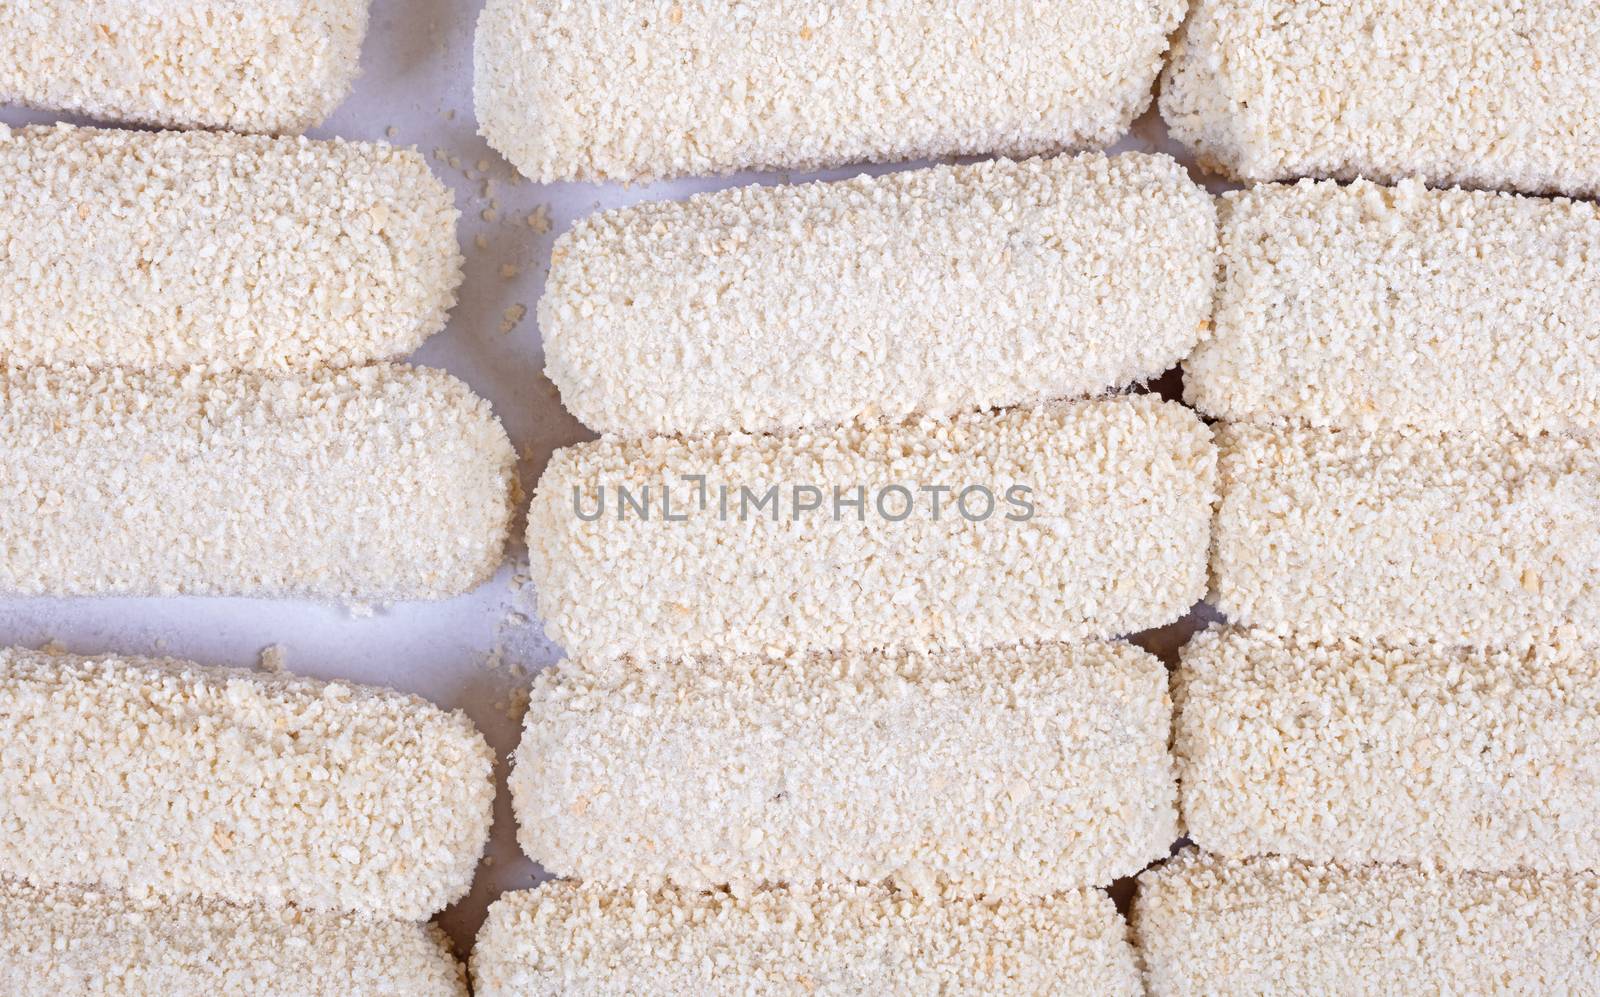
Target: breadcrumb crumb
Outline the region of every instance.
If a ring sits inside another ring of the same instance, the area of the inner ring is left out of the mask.
[[[55,656],[19,649],[0,649],[0,796],[6,801],[0,874],[46,886],[85,881],[139,896],[202,896],[233,902],[424,919],[465,895],[487,839],[494,793],[492,752],[467,717],[393,691],[250,671],[219,669],[168,659]]]
[[[516,492],[514,451],[488,405],[452,376],[423,368],[377,366],[314,372],[290,380],[253,374],[33,368],[0,368],[0,460],[7,482],[0,494],[0,536],[6,537],[6,556],[0,560],[0,591],[20,595],[255,595],[380,602],[441,598],[465,592],[491,576],[501,561]]]
[[[1430,183],[1588,197],[1600,196],[1600,83],[1593,71],[1600,58],[1600,23],[1591,0],[1449,0],[1302,2],[1298,0],[1197,0],[1174,44],[1162,85],[1161,112],[1174,137],[1195,151],[1202,167],[1243,182],[1285,180],[1305,176],[1390,182],[1419,175]]]
[[[1224,859],[1192,850],[1140,877],[1132,914],[1133,926],[1151,997],[1184,997],[1223,994],[1314,994],[1341,997],[1429,994],[1585,995],[1600,992],[1600,951],[1594,929],[1600,918],[1600,880],[1590,874],[1546,878],[1528,874],[1435,873],[1404,866],[1314,866],[1284,858]]]
[[[406,355],[444,326],[462,276],[453,197],[417,153],[377,144],[200,133],[116,131],[62,126],[21,128],[0,139],[0,277],[8,291],[0,297],[0,361],[18,365],[81,363],[95,366],[283,369],[351,365]]]
[[[1210,197],[1164,155],[1089,156],[944,166],[835,183],[739,188],[590,215],[558,239],[539,315],[549,375],[572,413],[598,432],[698,434],[725,430],[766,431],[848,421],[869,413],[896,420],[917,412],[942,414],[1095,394],[1158,376],[1191,352],[1210,313],[1214,282],[1215,214]]]
[[[1410,179],[1390,189],[1362,181],[1349,185],[1305,181],[1293,186],[1266,185],[1226,195],[1215,331],[1184,363],[1186,400],[1210,415],[1233,421],[1269,422],[1287,416],[1313,425],[1368,429],[1411,426],[1437,430],[1578,431],[1600,429],[1600,312],[1600,205],[1456,190],[1431,191]]]
[[[610,891],[592,884],[552,883],[535,890],[508,894],[492,905],[473,952],[472,969],[476,997],[621,997],[632,994],[777,995],[851,994],[916,995],[933,993],[1036,994],[1069,992],[1124,997],[1141,994],[1138,970],[1125,923],[1105,893],[1084,890],[1031,901],[931,901],[877,887],[834,884],[808,893],[786,889],[762,890],[747,897],[673,889]]]
[[[0,990],[8,994],[48,994],[54,997],[219,997],[350,997],[381,994],[390,997],[467,997],[466,975],[441,930],[430,924],[195,900],[136,900],[101,890],[66,887],[45,890],[0,877],[0,942],[7,954],[0,962]]]
[[[360,50],[368,23],[368,0],[244,0],[200,0],[155,4],[117,0],[66,3],[0,0],[0,102],[82,114],[96,119],[160,126],[294,134],[322,123],[346,97],[357,74]]]
[[[1492,871],[1524,869],[1556,874],[1600,867],[1600,689],[1593,680],[1597,654],[1591,649],[1542,645],[1524,652],[1472,650],[1429,642],[1400,647],[1353,641],[1317,642],[1223,629],[1199,634],[1186,646],[1174,693],[1180,707],[1174,734],[1189,838],[1203,848],[1226,855],[1284,854],[1311,861],[1395,862]]]
[[[764,882],[892,880],[908,891],[970,897],[1041,896],[1078,887],[1105,885],[1167,855],[1177,832],[1166,669],[1158,659],[1128,644],[1089,643],[939,654],[869,654],[662,664],[644,669],[623,665],[563,666],[538,676],[510,784],[524,850],[551,874],[615,885],[670,881],[694,889],[734,884],[735,893]]]
[[[1208,429],[1186,408],[1146,395],[887,424],[859,425],[762,437],[733,434],[684,439],[603,440],[558,450],[549,462],[529,511],[530,567],[548,634],[578,660],[634,655],[642,659],[882,648],[950,649],[1115,637],[1180,619],[1203,593],[1213,497],[1215,452]],[[646,483],[654,484],[654,514],[647,522],[623,509],[620,486],[636,499]],[[996,498],[991,516],[976,491],[964,515],[953,503],[974,486]],[[659,501],[671,491],[674,521],[663,522]],[[778,500],[753,513],[745,493]],[[816,487],[818,508],[796,512],[812,495],[795,489]],[[605,494],[610,504],[595,518],[595,502]],[[706,476],[697,506],[694,475]]]
[[[1216,522],[1212,565],[1214,605],[1232,622],[1311,639],[1437,640],[1443,643],[1515,648],[1542,641],[1566,626],[1590,634],[1600,627],[1600,439],[1571,436],[1516,437],[1479,433],[1377,433],[1231,424],[1218,430],[1222,500]]]
[[[673,4],[578,4],[549,0],[489,0],[477,22],[474,97],[482,135],[532,181],[633,181],[756,170],[810,169],[866,161],[895,162],[963,155],[1023,156],[1110,146],[1148,105],[1170,34],[1183,17],[1185,0],[1055,0],[992,0],[932,8],[920,0],[882,0],[819,4],[805,0],[680,0]]]

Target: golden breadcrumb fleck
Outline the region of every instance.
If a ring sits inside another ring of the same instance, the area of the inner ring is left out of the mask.
[[[899,997],[936,993],[1023,995],[1074,993],[1129,997],[1142,993],[1126,925],[1107,896],[1099,891],[1069,891],[1049,898],[1024,901],[928,900],[878,887],[841,885],[754,891],[746,897],[675,889],[612,891],[592,884],[552,883],[535,890],[508,894],[492,905],[471,957],[477,997],[622,997],[634,994],[772,995],[871,994]]]
[[[872,406],[882,418],[999,407],[1093,394],[1153,378],[1177,364],[1195,345],[1212,304],[1216,231],[1212,199],[1166,156],[1089,156],[937,167],[842,182],[730,189],[677,202],[654,202],[588,216],[559,238],[539,314],[549,376],[576,417],[597,431],[633,434],[779,430],[855,419]]]
[[[801,0],[681,0],[668,9],[659,4],[572,3],[559,0],[489,0],[478,20],[474,56],[476,109],[482,135],[533,181],[630,181],[753,170],[809,169],[865,161],[898,162],[958,155],[996,154],[1017,157],[1110,145],[1148,105],[1170,34],[1183,17],[1185,0],[998,0],[931,7],[922,0],[861,0],[824,4]]]
[[[1132,645],[1093,643],[936,654],[854,654],[722,662],[672,662],[641,669],[626,664],[564,665],[535,679],[525,732],[510,781],[522,846],[552,874],[612,884],[672,881],[691,888],[801,881],[894,881],[907,890],[973,897],[1036,896],[1109,883],[1167,855],[1177,833],[1173,769],[1167,749],[1171,711],[1164,665]]]

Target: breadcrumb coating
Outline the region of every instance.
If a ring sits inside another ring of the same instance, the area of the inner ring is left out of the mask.
[[[34,0],[0,0],[0,101],[80,114],[99,119],[160,126],[294,134],[320,124],[345,99],[357,74],[360,49],[368,24],[368,0],[162,0],[77,0],[63,3]]]
[[[0,648],[0,798],[6,801],[0,816],[0,874],[40,884],[92,883],[135,895],[197,895],[229,901],[424,919],[465,895],[488,835],[494,793],[492,752],[466,716],[390,690],[213,668],[177,660],[63,656]]]
[[[694,438],[605,439],[555,452],[528,512],[531,571],[548,634],[578,660],[634,656],[644,660],[876,648],[951,649],[1107,638],[1163,625],[1181,617],[1203,592],[1216,467],[1210,432],[1190,410],[1147,395],[885,424],[866,424],[764,437],[731,434]],[[650,503],[647,521],[628,505],[642,496]]]
[[[452,376],[426,369],[383,365],[281,378],[252,374],[0,367],[0,538],[0,591],[15,595],[226,595],[295,596],[369,604],[445,597],[465,592],[491,576],[503,558],[515,488],[515,453],[488,405]]]
[[[662,0],[586,3],[559,0],[489,0],[478,21],[475,46],[475,105],[482,135],[533,181],[633,181],[756,170],[809,169],[868,161],[894,162],[962,155],[1025,156],[1106,146],[1119,139],[1148,104],[1169,36],[1182,19],[1186,0],[962,0],[933,9],[919,0],[855,0],[826,4],[797,0]]]
[[[1493,434],[1379,433],[1231,424],[1218,431],[1222,499],[1216,523],[1212,564],[1214,604],[1231,622],[1309,639],[1436,640],[1443,644],[1520,647],[1570,627],[1587,634],[1600,627],[1600,439],[1553,435],[1523,438]]]
[[[349,365],[406,355],[444,326],[463,272],[452,196],[416,152],[377,144],[184,132],[132,132],[58,126],[0,130],[0,276],[9,292],[0,297],[0,361],[18,365],[80,363],[96,366],[276,369]]]
[[[935,993],[1031,994],[1076,993],[1129,997],[1143,993],[1126,925],[1105,893],[1085,889],[1029,901],[930,900],[878,887],[835,884],[812,891],[762,890],[745,897],[666,888],[658,892],[562,882],[504,896],[491,907],[471,957],[476,997],[621,997],[634,994],[915,995]]]
[[[1437,873],[1404,866],[1317,866],[1278,857],[1227,859],[1192,850],[1140,877],[1131,917],[1150,997],[1229,994],[1316,994],[1331,997],[1399,997],[1420,994],[1491,994],[1572,997],[1600,992],[1600,879],[1588,874],[1546,878],[1531,874]]]
[[[1600,868],[1600,689],[1595,683],[1595,651],[1547,644],[1519,653],[1423,643],[1401,647],[1351,641],[1320,643],[1224,629],[1197,635],[1185,648],[1174,692],[1180,706],[1174,732],[1188,835],[1200,847],[1226,855],[1284,854],[1311,861],[1396,862],[1488,871],[1526,869],[1553,874]]]
[[[0,943],[7,955],[0,963],[0,991],[13,995],[44,994],[60,997],[467,997],[466,975],[442,932],[431,924],[229,904],[193,899],[162,901],[133,899],[104,891],[73,888],[43,889],[0,877]]]
[[[862,418],[902,419],[919,411],[937,415],[1088,395],[1158,376],[1191,351],[1209,317],[1214,284],[1215,214],[1210,197],[1165,155],[1084,156],[944,166],[835,183],[739,188],[590,215],[558,240],[539,313],[549,375],[570,411],[596,431],[628,434],[782,430]]]
[[[524,850],[551,874],[614,885],[671,881],[689,888],[809,881],[893,881],[906,890],[950,896],[1035,896],[1110,883],[1166,856],[1178,835],[1166,669],[1159,660],[1132,645],[1093,643],[936,654],[858,654],[775,660],[748,657],[721,664],[677,663],[642,669],[623,665],[565,666],[538,677],[510,783]]]
[[[1163,77],[1160,110],[1174,137],[1194,150],[1201,167],[1242,182],[1286,180],[1306,176],[1391,182],[1418,175],[1429,183],[1587,197],[1600,195],[1600,78],[1592,69],[1600,59],[1600,23],[1591,0],[1427,0],[1399,3],[1388,0],[1195,0]]]
[[[1600,205],[1456,190],[1431,191],[1412,179],[1395,187],[1303,181],[1293,186],[1266,185],[1226,195],[1215,330],[1184,363],[1186,400],[1211,415],[1233,421],[1271,421],[1285,416],[1314,425],[1372,430],[1408,426],[1439,430],[1578,431],[1600,429],[1600,285]]]

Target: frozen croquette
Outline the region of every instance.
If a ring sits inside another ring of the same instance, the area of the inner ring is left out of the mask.
[[[863,424],[769,436],[730,434],[691,438],[606,439],[557,451],[548,464],[528,514],[531,574],[548,633],[576,660],[631,656],[642,660],[839,650],[980,648],[1006,644],[1103,639],[1167,624],[1182,617],[1204,592],[1216,457],[1209,430],[1186,408],[1145,395],[883,424]]]
[[[921,0],[855,0],[822,4],[801,0],[683,0],[645,4],[551,0],[489,0],[477,22],[473,90],[482,135],[533,181],[632,181],[755,170],[803,170],[867,161],[895,162],[963,155],[1025,156],[1106,146],[1118,140],[1147,106],[1171,33],[1182,19],[1186,0],[999,0],[932,7]]]
[[[416,152],[377,144],[191,132],[138,132],[46,125],[8,131],[0,124],[0,273],[8,292],[0,298],[0,362],[16,365],[79,364],[136,368],[283,369],[352,365],[407,355],[444,325],[462,275],[453,197]]]
[[[1270,422],[1290,418],[1312,425],[1370,430],[1411,427],[1442,431],[1591,432],[1600,428],[1600,315],[1591,304],[1600,297],[1600,208],[1590,203],[1458,190],[1429,190],[1415,180],[1393,186],[1304,181],[1294,185],[1267,185],[1224,195],[1220,269],[1214,330],[1184,363],[1186,400],[1209,415],[1232,421]]]
[[[235,906],[215,901],[138,899],[93,888],[61,887],[48,890],[0,877],[0,942],[7,954],[0,962],[0,992],[57,997],[434,997],[467,997],[466,973],[436,926],[399,920],[256,906]]]
[[[1067,992],[1126,997],[1143,993],[1126,925],[1107,896],[1096,890],[1070,891],[1048,898],[1024,901],[931,900],[874,886],[832,885],[809,890],[763,889],[742,898],[725,892],[611,890],[594,885],[559,882],[504,896],[491,907],[471,957],[476,997],[622,997],[635,994],[772,995],[862,994],[908,997],[930,993],[1020,995]]]
[[[1439,873],[1406,866],[1318,866],[1283,858],[1225,859],[1192,850],[1139,878],[1131,919],[1150,997],[1195,997],[1224,994],[1317,994],[1332,997],[1406,997],[1417,994],[1585,995],[1600,992],[1600,882],[1592,873],[1549,878],[1528,874]]]
[[[1522,652],[1468,649],[1428,642],[1396,647],[1357,641],[1319,643],[1225,628],[1196,635],[1185,648],[1174,691],[1179,706],[1173,733],[1188,837],[1207,851],[1228,855],[1283,854],[1311,861],[1423,863],[1464,870],[1530,870],[1553,874],[1600,868],[1600,690],[1594,682],[1595,651],[1546,643]]]
[[[563,666],[536,679],[525,732],[510,780],[523,849],[551,874],[614,885],[671,881],[693,889],[781,882],[889,880],[924,895],[982,897],[1043,896],[1078,887],[1106,885],[1167,854],[1177,831],[1166,669],[1156,658],[1128,644],[1089,643],[937,654],[852,654],[774,659]]]
[[[488,836],[493,796],[493,753],[464,713],[444,711],[417,698],[382,689],[206,667],[174,660],[56,655],[0,648],[0,799],[5,799],[0,874],[43,885],[87,882],[140,895],[191,896],[423,920],[464,895]]]
[[[76,2],[0,1],[0,101],[83,115],[96,119],[159,126],[294,134],[321,123],[348,94],[357,72],[360,50],[368,23],[369,0],[83,0]]]
[[[0,560],[0,592],[16,595],[212,595],[295,596],[360,604],[441,598],[465,592],[490,577],[502,561],[515,491],[515,453],[488,405],[454,377],[428,369],[381,365],[340,371],[321,370],[290,378],[242,373],[142,372],[80,368],[0,368],[0,465],[6,476],[0,495],[0,536],[6,537],[6,557]]]
[[[1160,111],[1173,136],[1193,150],[1202,167],[1245,183],[1312,177],[1390,182],[1416,176],[1437,187],[1460,186],[1591,198],[1600,193],[1600,79],[1593,71],[1600,58],[1600,23],[1591,0],[1339,0],[1197,0],[1176,40],[1161,88]]]
[[[1514,436],[1484,433],[1362,432],[1230,423],[1219,430],[1221,499],[1212,554],[1214,605],[1232,622],[1311,640],[1361,639],[1513,647],[1544,642],[1567,627],[1590,633],[1600,624],[1600,440],[1573,435]]]
[[[721,430],[771,431],[866,417],[900,419],[919,412],[939,415],[1095,394],[1159,376],[1192,350],[1210,314],[1214,281],[1215,219],[1211,199],[1168,157],[1133,154],[1112,158],[1096,155],[946,166],[832,183],[735,188],[676,202],[653,202],[590,215],[558,240],[539,315],[548,372],[568,409],[597,432],[696,435]]]

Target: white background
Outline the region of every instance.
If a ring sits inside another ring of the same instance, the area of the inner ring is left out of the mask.
[[[801,176],[747,175],[636,187],[528,184],[478,137],[472,106],[472,32],[481,0],[375,0],[359,78],[351,97],[314,136],[387,141],[417,147],[456,195],[467,274],[450,325],[415,354],[414,361],[450,370],[491,401],[521,455],[521,475],[529,492],[553,448],[593,437],[561,408],[557,393],[545,376],[534,314],[555,237],[591,210],[747,183],[844,177],[864,172],[858,168]],[[468,596],[441,603],[396,605],[361,618],[338,606],[242,599],[0,599],[0,643],[37,646],[55,639],[73,653],[117,652],[177,656],[214,664],[254,667],[263,648],[277,643],[286,650],[289,671],[322,678],[338,677],[406,690],[469,713],[502,757],[516,746],[520,713],[516,696],[534,670],[560,659],[532,617],[532,591],[515,583],[526,562],[519,519],[509,561],[494,581]],[[530,886],[540,875],[516,848],[502,765],[493,841],[470,896],[441,917],[464,957],[490,900],[505,890]],[[1117,148],[1167,151],[1183,158],[1152,111]],[[0,121],[14,125],[56,119],[49,115],[0,108]],[[1180,626],[1150,643],[1167,654],[1188,632]],[[542,235],[528,223],[529,213],[544,207],[552,227]],[[520,308],[527,313],[509,332],[501,331]],[[502,276],[505,265],[518,268],[515,277]]]

